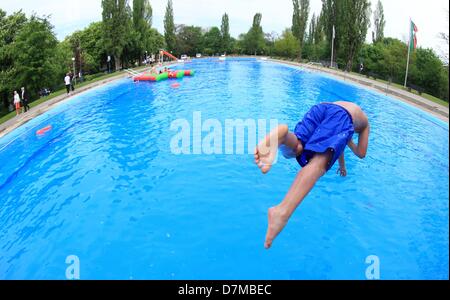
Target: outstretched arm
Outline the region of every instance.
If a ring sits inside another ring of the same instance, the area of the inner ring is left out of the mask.
[[[368,146],[368,142],[370,130],[370,127],[368,123],[366,127],[360,132],[358,140],[358,145],[356,145],[351,139],[348,145],[349,147],[355,155],[362,159],[366,157]]]

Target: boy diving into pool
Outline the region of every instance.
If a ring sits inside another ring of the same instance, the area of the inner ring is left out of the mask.
[[[268,173],[271,168],[279,149],[285,158],[295,158],[302,167],[283,201],[277,206],[270,208],[268,212],[268,227],[265,242],[265,249],[270,248],[273,241],[286,225],[290,217],[314,186],[317,181],[339,160],[339,167],[338,172],[342,177],[347,175],[345,163],[344,152],[347,145],[358,158],[362,159],[366,156],[370,129],[368,118],[359,106],[350,102],[339,101],[332,103],[323,103],[313,106],[305,116],[303,120],[297,124],[294,132],[289,132],[287,125],[280,125],[275,129],[260,142],[255,151],[255,162],[264,174]],[[359,134],[357,146],[352,139],[355,132]]]

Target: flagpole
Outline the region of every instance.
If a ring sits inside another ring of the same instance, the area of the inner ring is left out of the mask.
[[[409,35],[408,52],[407,63],[406,70],[404,86],[405,89],[407,85],[407,81],[409,68],[410,57],[411,43],[412,34],[411,33],[412,27],[411,29],[412,21],[410,17],[409,28]]]
[[[335,28],[333,24],[332,40],[331,58],[331,63],[330,68],[333,68],[334,52],[334,46],[335,32]]]

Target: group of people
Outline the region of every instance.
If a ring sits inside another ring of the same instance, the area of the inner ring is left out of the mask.
[[[19,115],[21,110],[23,111],[21,112],[27,112],[30,108],[28,103],[29,99],[28,94],[25,89],[25,87],[22,87],[20,91],[20,93],[16,91],[14,91],[14,97],[13,101],[15,108],[16,112],[16,116],[18,116]]]
[[[18,116],[21,112],[24,113],[30,110],[29,101],[29,96],[25,89],[25,87],[22,87],[20,91],[14,91],[13,96],[13,102],[16,112],[16,116]],[[67,73],[64,79],[65,85],[67,90],[67,94],[71,94],[69,93],[75,91],[74,80],[74,75],[70,72],[71,73]],[[45,96],[49,94],[50,94],[50,92],[47,88],[39,93],[41,96]]]
[[[166,66],[164,69],[160,69],[158,72],[157,66],[153,66],[150,71],[151,74],[161,74],[169,72],[169,70]]]

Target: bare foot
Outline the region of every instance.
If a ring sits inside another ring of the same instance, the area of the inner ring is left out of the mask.
[[[281,212],[279,207],[273,207],[269,209],[268,214],[268,227],[266,235],[265,243],[264,248],[269,249],[272,245],[273,241],[287,224],[288,218],[284,216]]]
[[[261,170],[264,175],[269,172],[276,157],[278,149],[280,143],[280,139],[283,139],[286,135],[288,131],[287,126],[281,125],[274,130],[268,135],[267,135],[265,139],[261,141],[255,150],[255,162]]]

